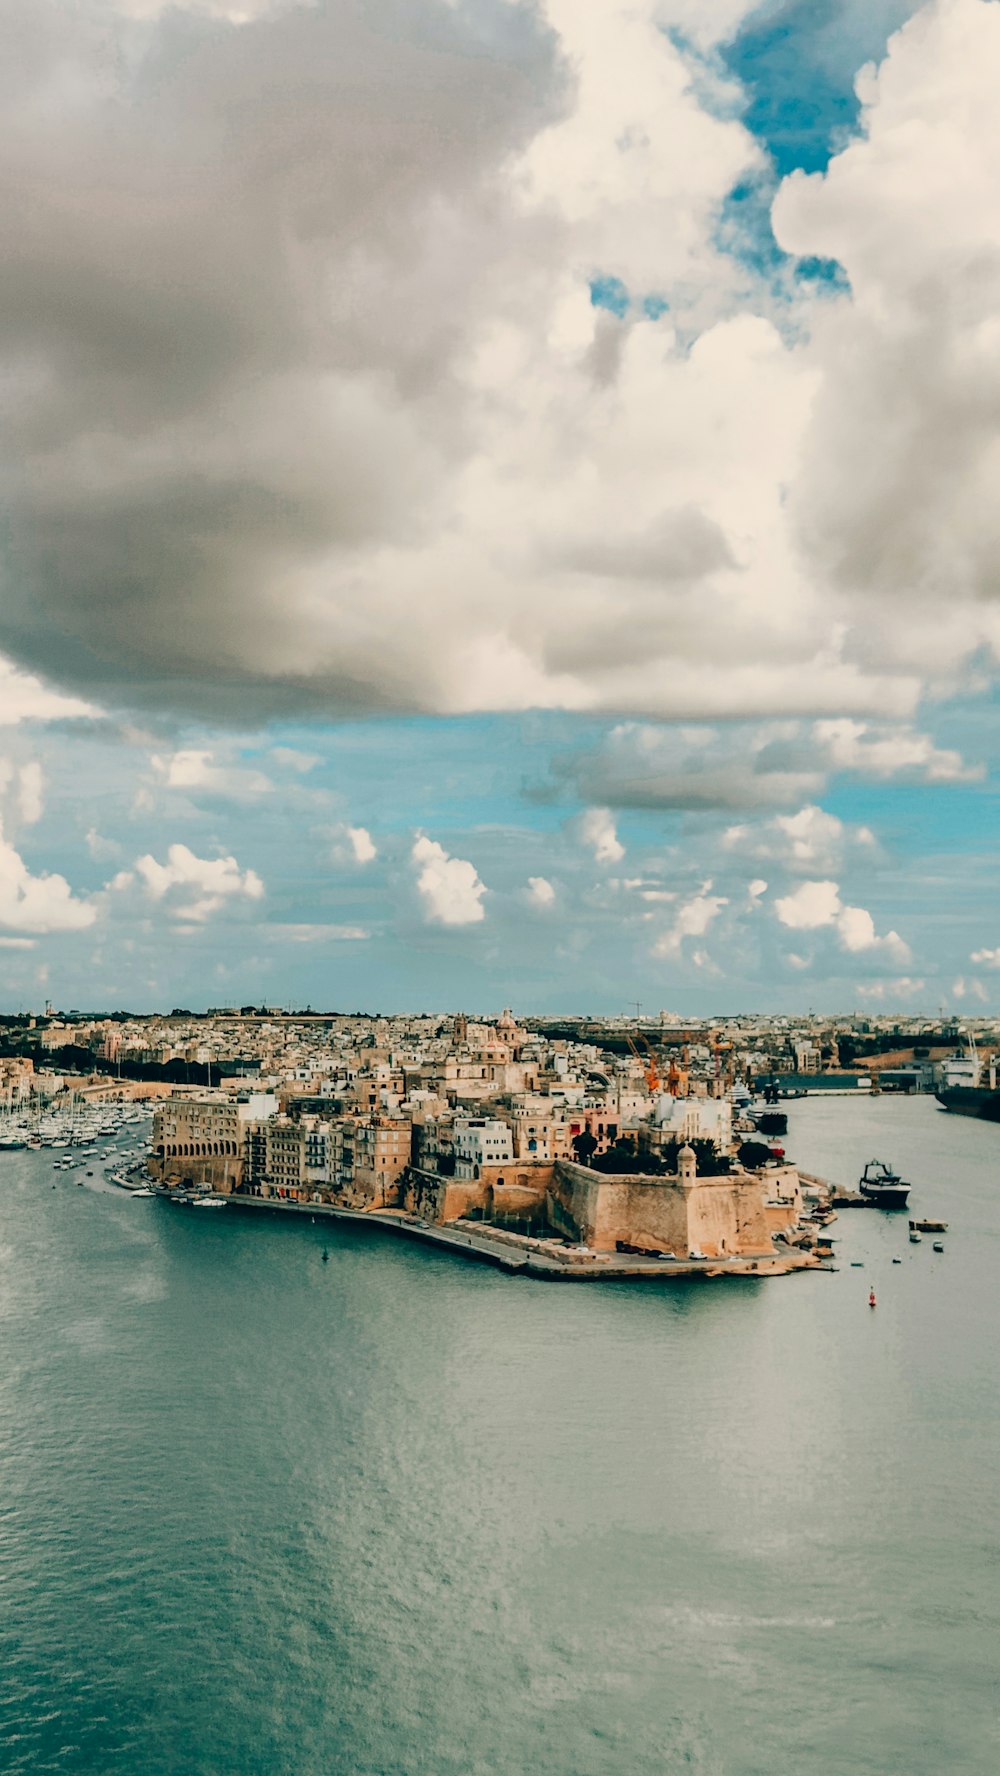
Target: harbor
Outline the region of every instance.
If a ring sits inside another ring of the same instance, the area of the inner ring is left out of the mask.
[[[160,1199],[132,1201],[103,1174],[54,1173],[49,1150],[2,1155],[5,1380],[0,1390],[0,1484],[13,1509],[0,1702],[5,1769],[28,1776],[75,1743],[79,1767],[174,1776],[178,1763],[225,1773],[295,1764],[344,1776],[359,1768],[464,1776],[475,1766],[556,1776],[657,1775],[679,1746],[702,1771],[746,1769],[746,1749],[775,1776],[840,1776],[844,1770],[980,1771],[994,1720],[995,1585],[982,1538],[1000,1446],[995,1364],[996,1128],[945,1113],[929,1098],[810,1099],[789,1106],[788,1146],[818,1180],[854,1181],[877,1152],[910,1181],[913,1219],[947,1221],[946,1253],[907,1243],[909,1214],[843,1211],[825,1230],[835,1240],[836,1268],[771,1283],[563,1289],[498,1267],[370,1219],[254,1205],[205,1214]],[[206,1683],[221,1648],[240,1685],[241,1709],[220,1711]],[[944,1671],[956,1719],[944,1732],[934,1674]],[[809,1694],[809,1708],[786,1706],[789,1670]],[[412,1753],[418,1715],[426,1750]]]

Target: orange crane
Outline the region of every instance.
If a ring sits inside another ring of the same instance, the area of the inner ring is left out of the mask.
[[[684,1043],[682,1051],[682,1061],[680,1066],[675,1052],[671,1052],[666,1079],[666,1089],[674,1098],[688,1095],[689,1072],[688,1067],[688,1046]]]
[[[642,1067],[647,1087],[651,1094],[659,1091],[663,1083],[659,1073],[656,1056],[647,1040],[641,1033],[637,1035],[647,1051],[646,1055],[642,1054],[632,1036],[626,1036],[629,1048]]]

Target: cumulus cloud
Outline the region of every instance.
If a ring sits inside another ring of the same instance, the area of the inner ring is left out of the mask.
[[[160,864],[150,853],[136,859],[135,870],[148,897],[155,901],[169,901],[170,916],[179,922],[197,924],[204,923],[227,904],[259,900],[264,894],[263,883],[252,869],[242,870],[233,856],[210,859],[201,859],[183,843],[169,845],[166,864]],[[118,875],[112,887],[129,887],[132,879],[130,871]]]
[[[954,982],[952,988],[952,997],[959,1001],[967,998],[974,998],[984,1003],[988,1000],[989,995],[983,982],[975,978],[969,978],[960,975]]]
[[[837,817],[815,805],[808,805],[791,816],[779,816],[757,825],[742,823],[727,828],[722,839],[724,849],[739,856],[780,863],[797,873],[836,869],[843,860],[845,851],[851,844],[870,850],[875,846],[874,836],[866,826],[849,827]]]
[[[806,881],[788,896],[778,899],[775,904],[777,916],[782,924],[793,930],[813,930],[833,923],[842,909],[838,884],[833,881]]]
[[[653,947],[653,955],[658,958],[667,958],[680,956],[685,938],[700,937],[706,933],[728,902],[727,898],[711,894],[713,883],[707,880],[696,894],[679,906],[668,929],[659,937]],[[698,966],[704,967],[709,959],[703,951],[694,953],[692,958]]]
[[[386,621],[409,606],[413,588],[397,586],[387,551],[418,548],[462,440],[463,411],[449,373],[485,317],[491,285],[532,250],[532,221],[519,216],[505,168],[557,115],[568,93],[554,38],[527,8],[492,0],[472,9],[426,0],[385,20],[367,4],[143,8],[140,22],[101,0],[8,0],[0,13],[7,170],[0,206],[6,242],[0,296],[6,456],[0,463],[9,549],[18,566],[5,587],[3,626],[24,657],[104,692],[220,710],[302,703],[346,709],[419,704],[420,626]],[[442,645],[454,627],[450,611],[435,612]],[[454,670],[464,637],[447,650]],[[220,22],[239,11],[241,29]]]
[[[35,824],[40,820],[44,809],[44,777],[41,765],[38,761],[30,761],[21,767],[18,777],[18,810],[21,820],[26,824]]]
[[[748,10],[736,0],[543,0],[416,1],[408,7],[196,0],[169,9],[150,0],[9,0],[0,13],[0,111],[9,152],[0,194],[0,355],[4,444],[0,469],[8,560],[0,636],[21,662],[89,696],[224,713],[554,707],[672,716],[910,714],[921,686],[989,635],[989,428],[972,424],[994,371],[989,319],[998,305],[970,247],[994,212],[996,25],[984,0],[949,0],[922,31],[901,34],[881,75],[866,79],[866,138],[837,157],[825,179],[788,182],[774,213],[790,252],[834,254],[848,268],[850,292],[797,298],[794,328],[779,331],[773,293],[719,248],[719,210],[737,181],[764,171],[760,145],[693,75],[674,24],[708,47]],[[969,594],[942,650],[928,626],[856,607],[857,590],[941,589],[945,561]],[[786,804],[818,793],[802,782],[779,797]],[[624,298],[601,306],[608,279]]]
[[[716,728],[634,721],[618,722],[595,751],[565,753],[552,760],[553,783],[542,794],[557,793],[567,784],[584,797],[617,808],[675,809],[694,812],[733,809],[747,812],[814,801],[834,773],[846,773],[876,780],[895,778],[924,782],[973,782],[985,775],[981,765],[968,766],[958,751],[937,747],[931,737],[904,723],[873,723],[842,717],[811,722],[784,719],[755,724],[729,723]]]
[[[618,839],[614,819],[607,808],[590,808],[579,819],[579,831],[581,842],[593,851],[597,863],[617,863],[625,857],[625,848]]]
[[[39,761],[29,761],[19,766],[11,759],[0,756],[0,803],[5,817],[10,824],[32,825],[39,821],[44,810],[44,775]]]
[[[378,857],[378,850],[367,829],[362,826],[354,826],[344,823],[337,826],[333,832],[332,854],[334,861],[340,863],[349,862],[362,867]]]
[[[551,907],[556,899],[556,890],[552,883],[546,878],[539,876],[533,876],[528,879],[527,892],[527,898],[534,907],[544,909]]]
[[[904,966],[911,959],[909,948],[894,930],[879,938],[870,912],[863,908],[842,903],[838,882],[831,880],[806,880],[788,895],[775,900],[775,911],[779,922],[788,929],[802,931],[832,928],[842,949],[851,954],[865,953],[882,956]]]
[[[857,599],[856,614],[872,654],[891,646],[920,670],[934,672],[980,640],[995,644],[997,635],[998,553],[996,408],[1000,395],[1000,204],[995,173],[1000,153],[1000,115],[995,100],[1000,71],[1000,9],[984,0],[935,0],[893,37],[883,64],[866,68],[857,82],[863,106],[860,135],[819,174],[795,173],[782,184],[772,217],[779,242],[790,253],[833,258],[843,267],[851,290],[815,325],[811,353],[819,373],[816,403],[791,501],[792,515],[811,563],[832,590]]]
[[[49,934],[84,930],[95,922],[96,910],[93,904],[75,898],[67,881],[59,874],[32,875],[20,854],[0,832],[0,929],[10,932]]]
[[[153,755],[151,761],[154,771],[167,787],[185,791],[196,797],[201,794],[240,801],[252,801],[270,793],[275,786],[263,772],[236,765],[217,762],[210,749],[182,749],[169,756]]]
[[[85,833],[85,842],[89,855],[96,861],[106,861],[120,856],[122,848],[118,841],[104,837],[95,826],[91,826]]]
[[[929,783],[971,782],[981,780],[986,773],[983,764],[967,765],[958,751],[937,747],[929,736],[907,727],[883,728],[845,718],[816,722],[813,731],[814,742],[832,770],[845,770],[876,779],[900,778]]]
[[[424,906],[425,917],[430,922],[451,926],[463,926],[482,922],[486,916],[482,901],[487,891],[472,862],[450,856],[443,846],[421,834],[415,839],[411,852],[412,861],[417,867],[417,888]]]
[[[1000,947],[991,949],[987,948],[980,949],[971,953],[970,958],[973,964],[986,967],[990,969],[1000,969]]]
[[[91,717],[97,713],[94,705],[77,697],[65,695],[46,686],[37,677],[19,670],[8,660],[0,658],[0,726],[11,726],[30,721],[47,721]]]
[[[102,694],[202,707],[210,680],[218,709],[561,706],[707,713],[908,710],[920,684],[992,634],[991,429],[980,422],[997,373],[989,321],[998,304],[979,246],[995,225],[997,23],[984,0],[947,0],[897,36],[881,72],[864,77],[864,134],[819,177],[786,181],[774,214],[790,252],[833,255],[847,268],[850,290],[800,302],[787,339],[766,317],[771,297],[718,253],[718,208],[737,179],[761,169],[761,151],[736,119],[703,102],[669,23],[710,46],[748,11],[738,0],[454,5],[423,0],[381,24],[377,8],[231,0],[79,0],[9,0],[0,19],[10,162],[0,210],[6,249],[0,296],[6,454],[0,466],[12,558],[2,623],[19,657]],[[587,282],[613,277],[625,292],[623,317],[593,308]],[[781,788],[774,775],[772,802],[815,796],[815,784]],[[694,791],[716,806],[726,787],[706,775]],[[902,591],[920,606],[902,625],[891,606]],[[958,585],[944,644],[939,610]],[[946,773],[953,767],[915,758],[906,769]],[[879,593],[856,622],[858,590]]]
[[[911,999],[926,991],[925,979],[906,976],[894,978],[859,984],[855,989],[860,999],[878,1002],[892,1002]]]
[[[737,732],[629,721],[616,724],[596,752],[570,754],[552,760],[556,782],[570,784],[582,793],[613,808],[668,809],[699,811],[779,806],[819,792],[825,777],[815,761],[790,756],[775,763],[767,755],[774,742],[774,727]],[[783,734],[798,732],[794,723]]]

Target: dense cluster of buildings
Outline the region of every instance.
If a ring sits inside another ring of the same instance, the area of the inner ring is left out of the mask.
[[[214,1082],[234,1076],[257,1079],[281,1090],[338,1075],[366,1051],[391,1051],[398,1066],[411,1071],[417,1059],[434,1061],[454,1033],[454,1020],[437,1015],[381,1017],[340,1014],[286,1013],[277,1008],[220,1008],[205,1015],[176,1011],[168,1015],[93,1017],[77,1012],[47,1013],[31,1020],[32,1042],[44,1052],[70,1046],[91,1051],[110,1067],[172,1068]],[[563,1060],[568,1068],[572,1053],[588,1047],[606,1058],[610,1049],[622,1053],[630,1035],[642,1046],[673,1052],[694,1083],[712,1091],[720,1074],[724,1082],[754,1076],[808,1077],[851,1065],[856,1053],[878,1047],[908,1049],[926,1033],[927,1018],[867,1014],[836,1018],[763,1013],[716,1019],[682,1019],[662,1012],[655,1017],[631,1016],[531,1021],[521,1063],[530,1067],[546,1060],[544,1037],[548,1036],[553,1056],[561,1054],[554,1032],[565,1038]],[[982,1049],[1000,1046],[1000,1020],[979,1016],[968,1024]],[[455,1041],[451,1079],[460,1080],[466,1097],[475,1062]],[[953,1044],[962,1037],[959,1022],[941,1017],[934,1034],[942,1044]],[[475,1042],[477,1030],[497,1027],[466,1022]],[[511,1089],[518,1089],[517,1072],[510,1076]]]
[[[771,1160],[764,1169],[749,1171],[735,1163],[734,1106],[718,1065],[718,1043],[685,1043],[673,1068],[660,1064],[653,1047],[630,1038],[619,1055],[595,1044],[524,1029],[506,1012],[495,1022],[398,1020],[355,1031],[352,1044],[337,1029],[326,1030],[318,1064],[286,1066],[279,1077],[221,1076],[215,1088],[178,1088],[155,1111],[150,1167],[159,1184],[178,1192],[197,1188],[281,1202],[406,1213],[440,1225],[477,1220],[518,1238],[544,1233],[594,1251],[622,1249],[715,1257],[770,1254],[775,1236],[791,1237],[799,1220],[801,1200],[795,1169]]]
[[[89,1089],[113,1089],[127,1061],[146,1068],[142,1092],[158,1096],[149,1169],[162,1189],[404,1215],[434,1225],[485,1223],[505,1238],[549,1237],[593,1251],[622,1250],[724,1258],[773,1253],[774,1244],[803,1238],[801,1182],[781,1153],[747,1147],[757,1130],[744,1119],[749,1084],[868,1086],[868,1070],[904,1090],[932,1086],[936,1058],[961,1038],[955,1027],[931,1032],[871,1018],[830,1021],[766,1017],[683,1023],[669,1017],[518,1023],[508,1010],[494,1021],[448,1016],[391,1017],[297,1014],[249,1007],[157,1018],[46,1016],[33,1032],[36,1053],[88,1049],[104,1069]],[[42,1087],[48,1073],[12,1057],[0,1079],[9,1101]],[[976,1032],[987,1051],[998,1035],[983,1024]]]

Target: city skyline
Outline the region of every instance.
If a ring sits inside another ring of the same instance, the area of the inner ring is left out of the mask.
[[[688,1016],[744,1010],[982,1014],[1000,1011],[1000,941],[995,886],[997,584],[994,417],[1000,395],[1000,200],[996,197],[1000,8],[986,0],[834,5],[691,0],[594,5],[424,1],[407,11],[269,0],[54,4],[4,9],[5,112],[17,178],[0,195],[7,254],[0,319],[5,395],[3,594],[0,618],[0,1009],[265,1003],[416,1010],[513,1005],[529,1014],[620,1013],[635,999]]]

